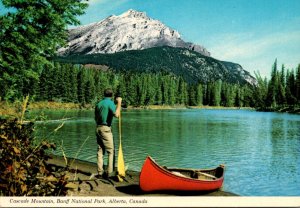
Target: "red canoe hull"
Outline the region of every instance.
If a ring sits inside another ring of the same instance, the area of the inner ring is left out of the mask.
[[[209,191],[216,190],[222,187],[224,176],[223,178],[224,171],[223,169],[222,175],[217,178],[213,180],[202,180],[198,179],[179,176],[174,174],[169,170],[158,165],[151,157],[147,157],[141,171],[140,176],[140,187],[143,191],[147,192],[152,191]]]

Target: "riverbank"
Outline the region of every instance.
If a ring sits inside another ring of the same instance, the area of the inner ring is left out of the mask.
[[[89,104],[83,106],[77,103],[65,103],[49,101],[42,101],[40,102],[33,102],[28,105],[26,109],[27,113],[28,111],[39,110],[91,110],[95,107],[93,105]],[[144,109],[149,110],[162,110],[183,109],[233,109],[231,110],[238,109],[249,109],[254,110],[253,108],[247,107],[234,107],[212,106],[196,106],[174,105],[149,105],[147,106],[138,106],[140,107],[132,106],[127,106],[123,109],[136,110],[140,110]],[[0,109],[0,116],[5,117],[17,117],[20,113],[22,108],[22,104],[21,102],[9,103],[2,101],[0,103],[1,108]]]
[[[68,173],[69,181],[72,181],[74,184],[74,189],[68,192],[68,196],[122,196],[141,196],[145,197],[150,196],[238,196],[232,193],[219,190],[211,192],[174,192],[146,193],[142,191],[139,187],[139,172],[130,170],[126,171],[126,176],[124,181],[120,182],[116,180],[110,179],[111,180],[97,179],[91,176],[92,174],[97,172],[97,167],[95,163],[88,162],[80,160],[76,160],[68,158],[67,160],[71,165]],[[48,160],[48,164],[50,164],[55,169],[62,168],[66,166],[66,161],[63,157],[57,156],[53,156],[53,158]]]
[[[300,114],[300,106],[287,106],[272,108],[256,109],[252,107],[235,107],[215,106],[211,106],[205,105],[197,106],[175,105],[148,105],[146,106],[129,106],[123,107],[123,109],[134,110],[161,110],[184,109],[208,109],[231,110],[253,110],[265,112],[278,112],[287,113]],[[83,105],[74,103],[65,103],[49,101],[50,102],[44,101],[40,102],[35,102],[31,103],[28,107],[28,110],[42,110],[46,109],[51,110],[90,110],[94,109],[94,106],[90,104]],[[3,106],[5,110],[4,111],[0,109],[0,117],[2,114],[2,112],[14,112],[13,108],[17,108],[12,105],[9,105],[12,107],[6,106],[8,105],[3,102],[2,101],[1,106]]]
[[[134,110],[156,110],[189,109],[210,109],[233,110],[238,110],[242,109],[247,110],[252,110],[264,112],[278,112],[287,113],[300,114],[300,106],[281,106],[274,108],[261,108],[257,109],[250,107],[236,107],[214,106],[203,105],[199,106],[173,105],[149,105],[147,106],[124,106],[123,109]],[[33,102],[27,105],[26,111],[28,112],[38,110],[90,110],[94,109],[94,106],[90,104],[83,105],[76,103],[66,103],[50,101],[42,101],[38,102]],[[22,102],[8,103],[9,102],[0,101],[0,117],[17,117],[17,118],[21,116],[22,106]]]

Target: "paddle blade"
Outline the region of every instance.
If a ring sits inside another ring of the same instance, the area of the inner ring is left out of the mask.
[[[118,175],[122,177],[125,177],[125,164],[123,154],[122,147],[121,143],[120,143],[118,155],[118,163],[117,167]]]

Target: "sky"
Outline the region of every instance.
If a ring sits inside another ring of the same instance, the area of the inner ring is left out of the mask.
[[[295,69],[300,63],[300,0],[90,0],[88,8],[85,15],[79,17],[83,25],[86,24],[99,21],[110,15],[119,15],[129,9],[133,9],[144,12],[151,18],[159,20],[166,25],[176,30],[180,33],[183,40],[192,42],[203,46],[210,52],[212,57],[220,60],[229,61],[241,64],[244,69],[254,75],[254,71],[259,73],[264,77],[269,77],[271,72],[272,66],[276,58],[280,69],[283,63],[287,69]]]
[[[83,25],[100,21],[111,15],[119,15],[125,12],[129,9],[134,9],[138,11],[145,12],[150,18],[158,20],[180,33],[182,39],[203,46],[210,52],[212,57],[220,60],[238,63],[253,75],[257,71],[264,77],[269,77],[271,72],[272,66],[276,58],[280,68],[283,63],[287,69],[295,69],[300,63],[300,0],[88,0],[89,6],[86,11],[86,13],[78,18]]]

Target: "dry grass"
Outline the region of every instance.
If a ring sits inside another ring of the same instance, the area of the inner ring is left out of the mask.
[[[9,103],[2,101],[0,103],[0,117],[15,117],[19,118],[21,116],[22,108],[22,104],[18,102],[14,103]]]
[[[142,106],[138,107],[128,106],[127,110],[128,109],[143,109],[158,110],[162,110],[177,109],[186,109],[188,108],[184,105],[149,105],[147,106]]]
[[[187,108],[192,109],[233,109],[231,110],[240,109],[254,109],[250,107],[233,107],[217,106],[190,106]]]
[[[128,109],[143,109],[158,110],[162,110],[179,109],[254,109],[250,107],[233,107],[215,106],[194,106],[176,105],[151,105],[147,106],[137,107],[129,106]]]
[[[67,103],[53,102],[43,101],[41,102],[35,102],[30,104],[29,109],[79,109],[80,107],[80,105],[79,104],[71,103]]]
[[[23,106],[24,102],[19,102],[10,103],[2,101],[0,103],[0,116],[3,117],[13,117],[20,118],[24,117],[24,109],[30,110],[37,109],[54,109],[52,110],[59,109],[67,110],[72,109],[80,109],[81,107],[79,104],[71,103],[48,102],[47,101],[41,102],[34,102],[30,103],[27,107]],[[27,105],[28,99],[26,103],[26,105]]]

